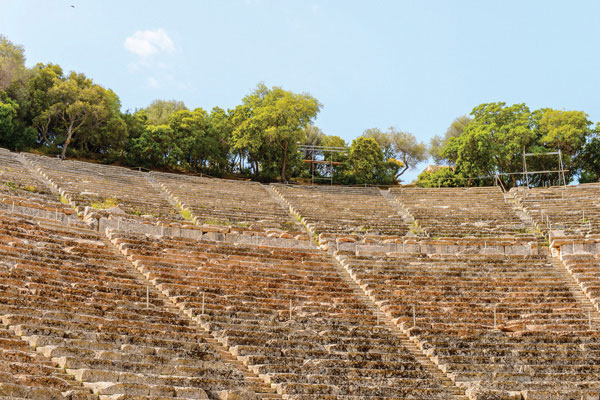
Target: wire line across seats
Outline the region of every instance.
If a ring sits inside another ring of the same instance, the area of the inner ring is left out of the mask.
[[[237,368],[223,361],[212,345],[205,341],[203,330],[184,317],[153,288],[148,286],[132,265],[96,232],[57,225],[53,227],[40,225],[32,218],[0,211],[0,316],[2,323],[17,335],[98,394],[113,399],[161,399],[167,397],[193,399],[219,396],[220,392],[241,389],[253,392],[252,386]]]
[[[305,221],[309,228],[319,236],[321,242],[329,241],[341,236],[355,235],[358,239],[367,236],[396,237],[402,237],[410,230],[398,213],[381,194],[378,188],[315,186],[271,185],[275,190],[284,198]]]
[[[62,190],[79,207],[92,206],[101,209],[116,206],[131,218],[142,217],[149,219],[158,219],[164,221],[183,220],[182,216],[167,200],[159,189],[155,188],[147,178],[147,173],[131,170],[126,168],[69,160],[63,160],[30,154],[23,155],[43,174]]]
[[[563,187],[537,188],[528,189],[522,188],[514,188],[509,192],[541,231],[546,232],[560,230],[565,236],[575,236],[596,235],[600,234],[600,184],[583,184]]]
[[[287,209],[274,199],[260,183],[163,173],[152,172],[152,177],[172,196],[183,206],[191,210],[198,224],[231,225],[240,228],[268,229],[273,228],[298,234],[302,230],[302,226],[292,219]]]
[[[499,187],[470,188],[411,188],[391,189],[391,192],[399,203],[410,213],[420,226],[432,237],[460,237],[471,236],[484,237],[515,236],[527,234],[532,235],[509,205],[505,203],[503,193]]]
[[[354,278],[397,323],[419,342],[421,346],[455,382],[473,390],[477,399],[485,398],[485,393],[492,393],[489,398],[505,398],[511,392],[527,392],[530,398],[563,398],[568,399],[599,394],[600,386],[600,336],[596,326],[590,331],[588,315],[574,297],[568,285],[545,257],[475,255],[443,256],[405,255],[401,257],[360,257],[349,254],[337,254]]]
[[[111,234],[112,240],[138,267],[142,273],[185,311],[205,326],[251,368],[277,387],[278,392],[290,399],[321,399],[350,398],[443,399],[452,398],[453,390],[438,383],[404,347],[401,340],[387,328],[377,325],[377,318],[338,275],[327,255],[319,251],[246,246],[207,241],[143,238],[116,231]]]

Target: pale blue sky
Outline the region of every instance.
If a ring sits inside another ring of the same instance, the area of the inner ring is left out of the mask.
[[[189,108],[233,107],[260,82],[314,95],[324,106],[315,123],[327,134],[338,135],[350,142],[368,128],[393,126],[413,133],[425,143],[435,134],[443,134],[453,119],[483,102],[504,101],[510,104],[524,101],[532,108],[546,107],[586,111],[594,122],[600,119],[599,72],[600,2],[594,1],[288,1],[247,0],[231,1],[166,1],[0,0],[0,33],[25,47],[28,66],[40,62],[56,62],[66,70],[80,71],[119,94],[124,110],[144,107],[157,98],[183,100]]]

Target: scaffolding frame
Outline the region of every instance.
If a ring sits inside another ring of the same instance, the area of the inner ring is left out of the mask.
[[[568,172],[568,170],[564,169],[564,165],[562,159],[562,153],[560,149],[556,152],[538,153],[527,153],[523,149],[523,180],[526,184],[527,188],[529,188],[529,175],[541,173],[559,173],[559,186],[562,177],[563,186],[566,188],[566,183],[565,172]],[[527,167],[526,158],[534,156],[540,156],[543,155],[558,155],[559,165],[559,170],[532,171],[528,171]]]
[[[330,161],[324,160],[319,160],[315,159],[316,152],[321,152],[325,158],[327,152],[331,153],[331,156],[335,153],[348,153],[348,148],[346,147],[325,146],[313,145],[306,145],[298,144],[298,151],[302,153],[307,152],[311,152],[311,159],[306,159],[301,161],[311,164],[311,185],[314,186],[315,180],[329,180],[331,185],[333,185],[334,166],[341,165],[341,162],[334,162],[331,157]],[[314,175],[315,166],[319,164],[329,165],[329,176],[321,177]]]

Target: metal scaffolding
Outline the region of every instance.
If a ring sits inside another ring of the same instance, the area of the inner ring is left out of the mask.
[[[340,165],[343,163],[333,161],[333,153],[347,153],[349,148],[343,147],[322,146],[312,145],[298,145],[298,151],[302,153],[303,155],[310,152],[310,159],[303,159],[304,163],[310,164],[311,174],[311,185],[314,185],[315,180],[329,180],[331,185],[333,185],[334,170],[334,166]],[[329,166],[329,176],[315,176],[314,172],[316,165],[325,165]],[[330,152],[330,161],[326,160],[326,154]],[[318,154],[322,154],[324,159],[317,159]]]

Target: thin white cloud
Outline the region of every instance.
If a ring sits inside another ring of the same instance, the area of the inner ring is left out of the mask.
[[[150,88],[159,88],[160,86],[160,85],[157,79],[153,77],[149,77],[147,81],[147,86]]]
[[[124,45],[127,50],[141,57],[147,57],[155,55],[159,53],[171,53],[175,51],[175,47],[174,43],[165,30],[161,28],[157,29],[151,30],[136,31],[133,35],[125,39]]]

